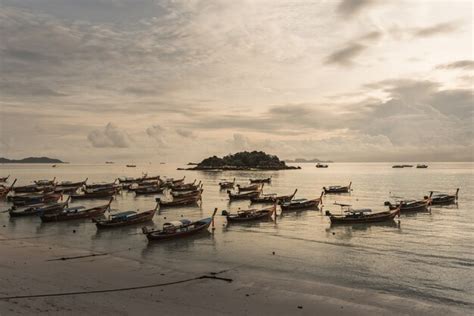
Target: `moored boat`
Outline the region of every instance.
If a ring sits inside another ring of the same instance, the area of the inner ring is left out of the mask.
[[[236,185],[237,188],[239,193],[241,192],[256,191],[260,191],[263,189],[264,183],[257,183],[259,184],[254,184],[246,186],[243,186],[239,184]]]
[[[325,194],[333,194],[348,193],[352,190],[351,189],[352,182],[350,182],[348,186],[344,186],[336,185],[327,187],[323,187],[324,193]]]
[[[424,199],[426,200],[430,200],[430,205],[448,205],[457,203],[458,199],[459,188],[457,188],[455,194],[452,195],[444,193],[440,193],[435,191],[431,191],[429,196],[425,196]]]
[[[415,212],[423,212],[428,210],[428,207],[430,203],[430,200],[400,200],[402,201],[398,201],[394,204],[393,205],[390,201],[386,201],[384,204],[389,207],[389,210],[394,210],[400,207],[400,212],[402,213]]]
[[[353,209],[351,205],[343,204],[339,204],[335,203],[340,206],[344,213],[340,214],[332,214],[330,211],[326,211],[326,216],[328,216],[332,224],[344,224],[367,223],[371,223],[388,221],[393,220],[396,216],[400,214],[401,204],[396,209],[392,210],[373,213],[371,209]]]
[[[94,190],[88,189],[84,190],[82,193],[72,194],[70,196],[72,200],[85,199],[95,199],[108,198],[106,199],[113,197],[117,192],[118,191],[114,188],[107,188],[103,189],[92,189]]]
[[[174,221],[170,222],[164,224],[161,230],[148,229],[146,226],[141,229],[149,241],[160,241],[172,239],[185,237],[196,234],[203,231],[207,230],[209,226],[213,223],[214,217],[217,211],[216,207],[211,217],[206,218],[198,220],[193,222],[186,219],[182,219],[178,221]]]
[[[262,220],[271,218],[273,214],[276,214],[276,202],[272,207],[268,208],[260,209],[256,209],[240,210],[235,214],[228,213],[228,212],[223,210],[222,215],[226,216],[227,222],[230,223],[234,223],[254,221]]]
[[[428,168],[428,165],[424,164],[419,164],[415,167],[419,169],[424,169]]]
[[[106,210],[110,208],[110,204],[114,200],[111,198],[108,204],[86,209],[84,206],[77,206],[65,208],[59,211],[55,212],[47,212],[40,215],[41,220],[44,222],[62,221],[71,220],[81,219],[92,218],[98,217],[104,214]]]
[[[158,197],[155,200],[161,205],[159,206],[165,208],[168,207],[177,207],[189,205],[197,205],[201,200],[202,202],[202,197],[200,193],[197,194],[192,196],[187,196],[174,198],[171,200],[162,200],[162,199]]]
[[[10,186],[8,186],[0,185],[0,199],[4,199],[12,191],[17,180],[16,178]]]
[[[287,202],[292,200],[296,194],[297,193],[297,189],[295,189],[294,193],[290,195],[280,195],[280,196],[274,193],[270,194],[261,194],[260,196],[256,197],[250,199],[252,204],[253,203],[276,203],[274,202],[278,201],[281,203]]]
[[[233,193],[229,190],[227,190],[227,193],[230,201],[239,200],[250,200],[250,199],[259,197],[261,193],[261,191],[253,191],[240,193]]]
[[[110,228],[119,227],[137,224],[146,222],[151,220],[155,214],[159,206],[159,203],[157,203],[155,208],[150,210],[141,212],[137,211],[128,211],[117,213],[111,214],[106,218],[92,218],[93,221],[99,229],[106,228]]]
[[[219,184],[220,190],[231,189],[235,188],[234,187],[236,178],[233,178],[233,181],[222,180]]]
[[[68,204],[68,201],[64,202],[58,203],[57,202],[49,203],[43,204],[45,203],[35,204],[31,205],[22,207],[17,207],[13,206],[8,210],[10,217],[18,217],[33,216],[48,212],[54,212],[63,210]]]
[[[57,202],[61,197],[62,199],[62,194],[60,193],[53,192],[50,192],[46,193],[29,194],[21,195],[17,195],[10,197],[9,196],[9,201],[13,203],[14,206],[25,206],[35,204],[53,202]]]
[[[287,202],[281,203],[280,207],[281,207],[282,212],[287,211],[298,210],[311,209],[316,208],[322,203],[322,199],[324,192],[322,192],[320,197],[315,199],[309,199],[303,198],[297,199],[293,199]]]
[[[316,168],[328,168],[328,165],[327,164],[317,163],[316,166]]]
[[[7,182],[8,178],[9,180],[10,175],[9,175],[5,177],[0,177],[0,183],[4,183]]]
[[[249,179],[249,182],[252,184],[269,183],[271,183],[272,179],[272,177],[267,177],[269,178],[253,179]]]

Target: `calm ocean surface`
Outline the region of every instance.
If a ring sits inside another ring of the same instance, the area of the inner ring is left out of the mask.
[[[297,279],[307,279],[345,286],[370,289],[423,300],[472,308],[474,304],[473,268],[474,264],[474,163],[431,163],[428,169],[391,169],[391,163],[334,163],[327,169],[316,169],[313,164],[300,164],[303,169],[273,172],[213,172],[177,171],[178,164],[138,164],[136,168],[127,168],[123,165],[58,165],[57,169],[48,165],[0,165],[0,176],[11,174],[11,178],[19,178],[18,184],[29,184],[32,180],[56,177],[60,181],[66,180],[77,181],[89,177],[88,183],[113,180],[120,176],[139,176],[143,173],[173,177],[186,176],[187,183],[196,179],[204,181],[203,207],[164,209],[153,220],[157,227],[169,220],[184,218],[197,219],[209,216],[214,208],[233,211],[249,206],[247,201],[228,203],[226,194],[218,189],[219,179],[236,177],[238,183],[247,183],[249,178],[273,176],[273,183],[265,187],[264,193],[290,194],[298,187],[297,197],[318,198],[324,185],[345,185],[352,181],[353,192],[349,195],[325,196],[323,209],[338,212],[339,208],[332,204],[337,201],[382,211],[390,193],[397,196],[420,199],[432,189],[454,194],[456,188],[460,187],[459,204],[447,207],[432,207],[431,212],[403,215],[392,223],[369,225],[331,226],[327,217],[317,210],[293,212],[279,216],[276,222],[271,221],[244,225],[225,226],[225,218],[216,216],[216,232],[189,239],[149,245],[139,226],[97,232],[95,225],[89,221],[79,221],[42,224],[38,217],[9,219],[8,213],[0,213],[0,234],[16,239],[35,237],[35,242],[85,249],[96,252],[106,252],[144,262],[158,262],[172,266],[178,263],[177,270],[190,270],[208,267],[225,268],[243,266],[253,269],[285,273]],[[135,197],[133,193],[125,192],[112,203],[113,209],[130,210],[155,208],[154,196]],[[104,204],[99,200],[76,202],[88,206]],[[0,209],[8,209],[8,204],[0,201]]]

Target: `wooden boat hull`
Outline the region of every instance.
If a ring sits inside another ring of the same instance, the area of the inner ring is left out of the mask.
[[[171,201],[161,201],[161,199],[156,197],[156,201],[160,204],[160,207],[167,208],[174,207],[178,207],[197,204],[201,199],[200,195],[197,197],[189,198],[173,200]]]
[[[382,222],[392,220],[398,215],[400,214],[400,210],[398,207],[397,209],[389,212],[384,212],[361,216],[363,217],[341,217],[333,215],[329,216],[331,224],[354,224],[371,223]]]
[[[237,215],[237,214],[234,215],[230,214],[226,216],[227,222],[230,223],[238,223],[256,221],[268,219],[270,219],[272,215],[275,211],[274,209],[269,209],[267,210],[262,210],[258,211],[251,215],[246,217]]]
[[[42,222],[49,222],[62,221],[73,220],[93,218],[98,217],[104,214],[107,209],[109,208],[110,204],[105,205],[89,209],[83,211],[79,211],[76,213],[60,213],[62,212],[44,214],[40,216]]]
[[[102,199],[109,198],[113,197],[116,193],[116,191],[114,190],[112,191],[101,191],[89,193],[81,194],[76,194],[70,195],[70,196],[72,200],[91,199]]]
[[[208,229],[212,222],[212,218],[206,218],[196,222],[197,226],[195,228],[185,231],[173,233],[163,233],[162,231],[156,232],[151,232],[146,234],[147,239],[150,241],[162,241],[174,239],[187,237],[204,231]]]
[[[261,193],[260,191],[250,192],[244,193],[234,194],[229,191],[227,191],[229,198],[230,201],[239,200],[250,200],[250,199],[259,197]]]
[[[283,212],[285,211],[302,210],[316,208],[318,207],[320,203],[320,199],[316,199],[318,200],[311,200],[305,203],[291,204],[286,204],[288,205],[282,204],[280,205],[281,209]]]
[[[429,201],[421,201],[413,205],[401,204],[400,211],[401,213],[418,212],[424,212],[428,210]],[[388,205],[390,210],[395,210],[400,206],[398,205],[394,205],[390,204]]]
[[[154,188],[153,190],[147,189],[138,189],[134,190],[135,194],[138,195],[146,195],[157,194],[164,193],[162,192],[166,189],[162,187],[158,187],[160,188]]]
[[[66,207],[67,203],[67,202],[63,203],[59,203],[51,205],[40,205],[37,207],[25,207],[23,211],[11,208],[9,212],[10,217],[17,217],[36,216],[46,212],[57,212],[61,211]]]
[[[249,179],[249,182],[253,184],[257,184],[266,183],[268,184],[271,183],[272,179],[271,176],[270,178],[260,179]]]
[[[102,229],[120,227],[132,225],[149,221],[151,221],[155,215],[156,209],[144,212],[138,214],[132,218],[128,218],[127,220],[116,220],[118,221],[110,220],[101,220],[93,219],[98,229]]]

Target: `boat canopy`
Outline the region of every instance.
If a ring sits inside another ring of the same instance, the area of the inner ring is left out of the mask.
[[[112,214],[111,213],[111,217],[115,218],[128,217],[130,215],[136,214],[136,212],[134,211],[125,211],[123,212]]]

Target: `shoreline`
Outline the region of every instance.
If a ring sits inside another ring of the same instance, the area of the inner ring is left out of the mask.
[[[91,255],[88,250],[44,244],[38,241],[26,240],[8,240],[0,234],[0,280],[4,286],[0,290],[0,314],[28,314],[35,313],[58,314],[101,314],[106,315],[129,314],[155,314],[157,310],[168,315],[180,315],[191,312],[195,315],[224,314],[244,314],[255,315],[270,314],[283,315],[294,314],[309,315],[320,314],[355,315],[380,314],[387,315],[404,314],[423,315],[444,314],[461,315],[466,313],[464,309],[379,292],[368,289],[351,288],[309,280],[296,279],[291,273],[250,269],[245,266],[229,266],[224,263],[215,262],[210,266],[198,261],[190,265],[189,261],[181,262],[172,257],[172,264],[165,258],[155,261],[112,254],[66,260],[53,260],[65,257],[77,257]],[[105,293],[98,293],[3,300],[7,296],[48,294],[72,292],[87,292],[105,289]],[[231,282],[218,279],[193,279],[205,275],[233,280]],[[116,289],[150,286],[151,287],[120,291]],[[152,247],[161,247],[157,244]]]

